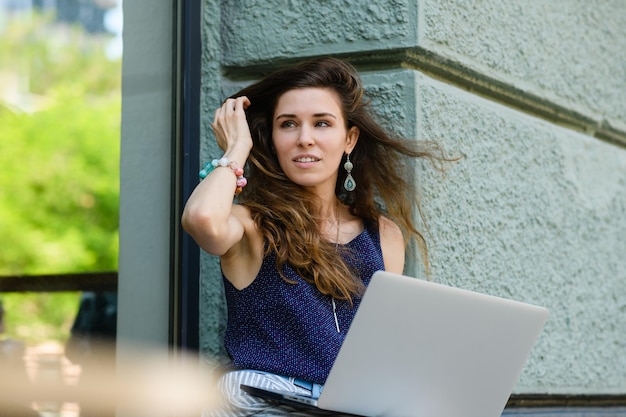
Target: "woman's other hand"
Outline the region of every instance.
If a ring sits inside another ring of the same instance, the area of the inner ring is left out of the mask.
[[[252,148],[252,141],[250,132],[246,117],[245,111],[251,104],[250,100],[245,96],[241,96],[234,99],[230,98],[225,101],[222,106],[215,111],[214,120],[211,125],[215,135],[218,146],[225,152],[236,149],[240,149],[248,151]]]

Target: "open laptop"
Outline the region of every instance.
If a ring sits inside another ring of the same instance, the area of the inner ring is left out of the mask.
[[[241,385],[246,392],[273,400],[331,411],[364,416],[409,417],[496,417],[500,416],[526,362],[529,354],[547,319],[548,312],[545,308],[382,271],[374,274],[318,400],[304,396],[255,388]]]

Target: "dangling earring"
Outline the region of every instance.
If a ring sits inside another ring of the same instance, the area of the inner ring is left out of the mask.
[[[350,192],[354,191],[356,187],[356,183],[354,179],[351,174],[352,168],[353,170],[353,165],[350,161],[348,153],[346,157],[346,161],[344,164],[344,168],[347,172],[347,175],[343,185],[345,190],[349,192]]]

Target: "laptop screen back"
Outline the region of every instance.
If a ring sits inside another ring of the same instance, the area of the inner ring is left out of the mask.
[[[318,403],[320,408],[368,416],[481,417],[499,417],[517,381],[530,352],[549,314],[545,308],[385,272],[379,270],[373,277],[327,381]]]

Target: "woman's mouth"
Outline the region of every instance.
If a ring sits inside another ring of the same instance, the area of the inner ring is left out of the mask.
[[[301,163],[307,163],[316,162],[320,159],[319,158],[311,157],[300,157],[295,159],[294,158],[294,162]]]

